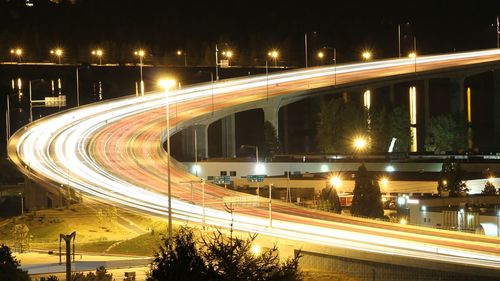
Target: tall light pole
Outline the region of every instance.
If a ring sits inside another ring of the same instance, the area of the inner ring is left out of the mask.
[[[50,54],[55,55],[58,59],[58,63],[61,64],[62,62],[63,50],[59,48],[52,50],[50,50]]]
[[[145,55],[145,51],[141,49],[142,50],[135,51],[134,54],[139,57],[140,73],[140,82],[141,96],[144,96],[144,90],[143,73],[142,69],[143,65],[143,58]]]
[[[401,27],[399,23],[398,26],[398,57],[401,57]]]
[[[273,184],[271,182],[269,185],[269,226],[272,227],[272,188]]]
[[[18,63],[21,63],[22,58],[23,50],[19,48],[15,48],[17,49],[11,49],[10,52],[12,55],[16,55],[18,60]]]
[[[102,61],[103,51],[102,49],[96,49],[98,50],[93,50],[92,53],[92,55],[97,56],[99,60],[99,65],[102,65]]]
[[[18,194],[20,196],[21,204],[21,215],[25,214],[24,213],[24,200],[23,195],[20,191]]]
[[[304,35],[305,52],[305,68],[308,68],[308,46],[307,33],[307,31]]]
[[[187,55],[186,51],[178,50],[177,50],[176,54],[178,55],[176,56],[180,56],[183,55],[184,57],[184,66],[187,66]]]
[[[172,219],[171,196],[171,187],[170,164],[170,156],[171,158],[170,149],[170,142],[169,107],[169,89],[177,83],[173,80],[160,80],[160,86],[164,87],[166,96],[166,116],[167,148],[167,152],[168,156],[167,161],[167,170],[168,192],[168,240],[172,239]]]
[[[497,48],[500,48],[500,24],[499,17],[498,15],[496,20],[497,34]]]
[[[218,65],[219,67],[218,54],[218,50],[219,52],[217,44],[215,44],[215,77],[217,82],[219,80]]]
[[[269,52],[268,51],[268,56],[272,58],[274,61],[274,66],[277,67],[277,60],[279,56],[279,51],[277,50],[273,50]]]

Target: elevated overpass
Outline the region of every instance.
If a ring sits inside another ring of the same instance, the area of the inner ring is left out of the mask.
[[[471,66],[497,65],[500,59],[500,49],[432,56],[423,56],[416,59],[395,59],[362,63],[304,69],[220,81],[195,85],[170,92],[169,98],[171,131],[166,133],[165,107],[167,103],[165,92],[154,92],[142,97],[127,97],[89,105],[59,113],[36,121],[22,128],[13,135],[8,144],[8,152],[11,160],[23,173],[56,189],[68,186],[88,196],[112,204],[162,216],[166,215],[167,155],[161,146],[166,137],[185,127],[199,123],[216,116],[249,108],[281,98],[306,96],[322,89],[377,79],[384,80],[399,75],[406,75]],[[258,198],[249,206],[238,208],[231,215],[224,210],[224,198],[239,197],[239,193],[201,182],[172,158],[172,206],[174,218],[228,228],[233,220],[233,227],[238,230],[258,233],[276,238],[296,241],[296,245],[315,245],[307,249],[327,253],[343,252],[347,253],[360,252],[359,258],[368,257],[387,263],[404,264],[416,267],[441,268],[456,272],[496,276],[500,267],[499,239],[474,235],[398,225],[379,221],[348,217],[305,209],[281,202],[272,202],[272,209]],[[191,186],[183,182],[196,182]]]

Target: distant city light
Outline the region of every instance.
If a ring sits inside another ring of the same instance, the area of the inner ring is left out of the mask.
[[[264,164],[260,163],[258,163],[257,165],[256,163],[255,169],[255,173],[258,175],[265,175],[266,173],[266,168]]]
[[[372,57],[372,53],[369,51],[363,51],[362,56],[363,59],[366,60],[370,60]]]
[[[394,172],[395,171],[395,167],[392,165],[388,165],[385,170],[388,172]]]
[[[334,176],[330,178],[330,183],[333,187],[337,188],[341,186],[342,182],[342,178],[341,180],[340,176]]]

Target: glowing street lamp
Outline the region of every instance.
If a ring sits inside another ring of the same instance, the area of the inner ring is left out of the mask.
[[[372,57],[372,53],[369,51],[363,51],[362,56],[362,58],[366,61],[370,60]]]
[[[168,153],[167,162],[167,167],[168,189],[168,239],[170,240],[172,237],[172,219],[171,196],[171,187],[170,164],[170,156],[171,158],[170,149],[170,136],[169,113],[169,89],[175,85],[177,81],[169,79],[170,80],[160,80],[159,85],[165,89],[166,97],[166,123],[167,123],[166,127],[167,137],[166,136],[167,142],[167,155]]]
[[[102,49],[96,49],[98,50],[93,50],[92,53],[92,55],[97,56],[99,59],[99,65],[102,65],[102,61],[103,51]]]
[[[262,250],[262,248],[258,245],[254,244],[253,246],[252,244],[251,251],[254,256],[259,256],[261,254]]]
[[[233,52],[230,50],[226,51],[223,51],[222,54],[224,56],[228,59],[228,66],[230,66],[230,61],[233,55]]]
[[[275,66],[276,68],[277,64],[277,60],[279,56],[279,52],[277,50],[273,50],[269,52],[268,51],[268,56],[272,58],[274,60]]]
[[[183,54],[184,58],[184,66],[187,66],[187,54],[186,52],[181,50],[177,50],[176,55],[178,56],[182,56]]]
[[[333,187],[338,188],[341,186],[342,182],[342,181],[341,177],[337,175],[338,176],[334,176],[330,178],[330,183]]]
[[[363,137],[359,137],[354,140],[353,145],[356,150],[362,150],[367,146],[367,142],[366,139],[362,138]]]
[[[317,57],[320,59],[321,63],[322,65],[323,63],[323,59],[325,55],[324,52],[320,51],[317,53]]]
[[[10,53],[13,55],[17,56],[19,64],[21,62],[22,54],[23,54],[23,50],[19,48],[15,48],[17,49],[12,49],[11,48]]]
[[[144,96],[144,90],[143,73],[142,69],[143,65],[143,59],[145,55],[146,54],[144,50],[141,49],[136,51],[135,50],[134,55],[135,55],[139,57],[140,75],[140,80],[141,96]]]
[[[59,48],[52,50],[50,50],[50,54],[51,54],[57,57],[58,59],[58,63],[61,64],[62,62],[63,50]]]

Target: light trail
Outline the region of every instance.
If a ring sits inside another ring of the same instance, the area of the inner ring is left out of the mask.
[[[166,133],[162,132],[166,100],[164,92],[155,92],[142,97],[127,97],[80,107],[41,119],[19,130],[9,141],[8,148],[9,156],[21,171],[55,186],[68,185],[85,194],[105,202],[162,216],[166,215],[167,198],[164,192],[166,184],[165,160],[167,156],[161,145],[160,139],[166,140]],[[315,244],[361,251],[488,268],[500,269],[499,239],[487,237],[393,224],[342,216],[300,208],[289,204],[273,201],[273,227],[268,226],[267,203],[245,208],[237,208],[232,217],[235,229]],[[170,92],[170,106],[179,110],[170,116],[172,134],[177,126],[186,126],[209,115],[212,111],[211,100],[213,96],[215,110],[230,110],[236,105],[299,93],[305,95],[310,90],[344,84],[413,73],[416,62],[420,71],[429,71],[496,61],[500,60],[500,49],[443,55],[396,59],[344,65],[311,68],[264,75],[251,76],[195,85]],[[181,164],[173,161],[172,180],[172,206],[174,218],[228,228],[231,222],[231,215],[224,210],[222,198],[241,194],[206,183],[206,201],[212,203],[204,209],[201,205],[201,184],[194,184],[195,194],[191,199],[190,186],[180,182],[198,179],[185,171]]]

